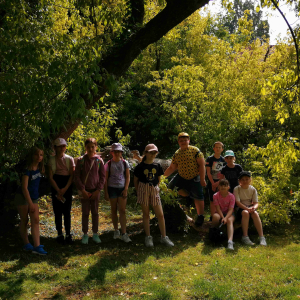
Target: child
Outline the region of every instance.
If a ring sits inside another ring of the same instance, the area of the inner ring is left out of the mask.
[[[239,175],[243,170],[241,166],[237,164],[235,164],[235,156],[233,151],[228,149],[225,153],[225,162],[228,164],[222,168],[221,173],[219,176],[220,180],[226,178],[229,182],[230,186],[229,190],[232,194],[235,187],[239,185],[238,180]]]
[[[213,216],[212,222],[212,226],[217,227],[221,221],[223,224],[227,224],[228,244],[228,249],[234,250],[233,243],[232,238],[233,240],[233,231],[234,233],[233,223],[235,219],[234,214],[235,198],[232,193],[228,192],[230,187],[227,179],[221,179],[219,183],[219,191],[213,195],[213,204],[215,205],[216,211]]]
[[[210,156],[206,159],[206,166],[207,176],[209,180],[208,182],[207,189],[209,197],[210,203],[210,205],[211,219],[214,214],[217,211],[213,202],[213,196],[214,194],[217,190],[219,184],[219,180],[218,175],[222,169],[225,164],[226,164],[224,159],[221,155],[222,152],[224,148],[224,146],[222,142],[216,141],[218,142],[215,142],[213,147],[214,155]]]
[[[20,234],[24,244],[23,250],[27,251],[31,251],[36,254],[42,255],[46,255],[47,253],[44,249],[44,245],[40,245],[39,224],[39,208],[38,203],[39,197],[39,193],[38,191],[41,177],[41,173],[44,173],[44,169],[43,156],[44,154],[42,150],[36,147],[32,147],[30,151],[27,161],[26,169],[22,177],[22,194],[18,195],[15,200],[20,218]],[[31,224],[31,232],[33,239],[33,245],[29,242],[28,237],[27,227],[28,221],[28,213],[29,213]]]
[[[135,168],[134,173],[134,185],[137,192],[137,203],[140,203],[142,208],[143,214],[143,222],[146,235],[145,240],[145,245],[148,247],[153,247],[153,239],[150,234],[149,215],[149,205],[151,204],[153,208],[158,221],[159,226],[161,234],[161,243],[171,247],[175,245],[171,241],[166,235],[164,215],[163,212],[159,194],[159,186],[161,175],[163,175],[163,170],[160,164],[154,162],[155,157],[158,153],[158,148],[154,144],[150,144],[145,147],[144,156],[141,163]]]
[[[235,187],[234,194],[236,199],[236,203],[239,208],[237,212],[237,220],[241,220],[243,233],[242,242],[248,245],[255,245],[248,236],[248,228],[250,216],[253,220],[256,229],[259,235],[260,245],[266,246],[267,244],[265,238],[263,234],[262,224],[259,215],[256,210],[258,206],[258,200],[257,191],[251,184],[250,186],[251,180],[251,176],[250,172],[240,172],[239,179],[239,186]]]
[[[105,166],[106,170],[106,182],[104,187],[105,193],[105,199],[110,202],[111,208],[112,220],[115,231],[114,232],[114,239],[120,238],[120,232],[118,229],[118,221],[117,210],[119,210],[121,230],[122,233],[121,238],[125,243],[132,242],[126,232],[126,215],[125,211],[127,199],[127,193],[129,185],[130,179],[129,165],[122,157],[123,150],[122,145],[118,143],[114,143],[111,147],[112,160],[108,161]]]
[[[72,244],[72,237],[70,232],[71,226],[71,218],[72,196],[72,188],[73,174],[75,167],[74,159],[72,157],[65,154],[67,144],[65,140],[61,138],[59,138],[54,141],[55,156],[51,156],[49,160],[49,178],[52,188],[52,201],[55,218],[55,223],[58,236],[57,235],[56,241],[60,244],[64,244],[65,242],[68,244]],[[62,233],[62,215],[64,215],[64,223],[66,235],[66,239],[64,239],[64,235]]]
[[[86,154],[79,158],[75,169],[75,182],[78,189],[82,195],[81,201],[82,205],[82,229],[83,233],[82,242],[84,244],[88,244],[88,228],[89,214],[91,209],[92,219],[92,223],[93,239],[95,243],[101,243],[98,233],[99,216],[98,214],[100,194],[100,190],[103,189],[105,181],[105,172],[103,160],[100,156],[96,155],[97,143],[96,139],[92,138],[88,138],[85,143]]]

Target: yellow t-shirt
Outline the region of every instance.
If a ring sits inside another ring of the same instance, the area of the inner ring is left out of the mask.
[[[204,157],[202,153],[197,147],[192,146],[188,146],[188,148],[184,150],[178,149],[175,153],[171,162],[178,165],[178,171],[179,175],[185,179],[189,180],[192,179],[198,175],[199,175],[199,167],[197,162],[197,158],[202,158]]]

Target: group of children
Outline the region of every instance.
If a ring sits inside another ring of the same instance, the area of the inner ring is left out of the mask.
[[[125,211],[130,177],[128,162],[123,159],[123,151],[121,143],[114,143],[111,147],[112,159],[105,164],[100,156],[96,155],[97,141],[93,138],[88,138],[85,142],[86,153],[77,160],[76,168],[73,158],[65,154],[67,144],[64,139],[59,138],[54,141],[55,155],[48,159],[48,176],[51,184],[53,208],[57,233],[57,242],[61,244],[72,244],[71,226],[72,182],[74,181],[81,199],[82,209],[82,244],[88,244],[89,240],[88,230],[89,216],[91,210],[93,238],[94,243],[101,243],[98,233],[100,190],[104,190],[106,200],[110,202],[112,221],[114,228],[113,239],[119,238],[128,244],[131,240],[126,232],[126,215]],[[250,185],[251,181],[250,173],[242,171],[242,168],[234,163],[235,159],[233,151],[229,150],[225,152],[225,160],[221,155],[224,145],[220,142],[216,142],[213,148],[215,153],[206,160],[207,175],[209,180],[208,191],[211,202],[210,208],[212,217],[212,226],[217,226],[221,222],[227,224],[228,234],[228,248],[233,250],[233,224],[235,217],[241,219],[243,231],[242,241],[248,245],[253,245],[248,236],[248,227],[250,215],[259,234],[261,245],[266,245],[259,216],[256,210],[258,206],[257,193],[254,187]],[[165,221],[159,193],[159,186],[162,174],[166,176],[177,168],[177,164],[171,167],[164,173],[160,164],[154,161],[159,149],[154,144],[150,144],[145,147],[142,162],[135,167],[134,174],[134,185],[137,192],[137,202],[141,205],[143,216],[143,223],[146,236],[144,244],[148,247],[153,247],[153,239],[150,233],[150,205],[152,206],[157,218],[161,235],[160,242],[165,245],[170,247],[174,246],[173,242],[166,236]],[[38,188],[41,177],[45,170],[43,160],[43,151],[34,146],[28,156],[27,166],[22,178],[22,193],[15,198],[20,218],[20,232],[24,245],[23,250],[42,255],[47,255],[43,245],[40,245],[39,228]],[[185,186],[192,187],[195,195],[199,194],[196,183],[206,184],[203,173],[204,163],[203,156],[196,154],[196,161],[201,164],[199,168],[200,178],[196,180],[184,181]],[[186,144],[187,134],[178,134],[179,145],[183,147],[184,153],[194,159],[193,153],[199,151],[197,147],[189,146],[189,136]],[[31,221],[31,231],[33,239],[33,245],[29,242],[27,230],[28,213]],[[203,202],[197,202],[195,197],[195,204],[201,220],[203,222],[202,212],[204,208]],[[62,232],[62,214],[64,216],[65,238]],[[182,169],[189,174],[190,170],[186,166]],[[234,208],[236,204],[238,208],[235,216]],[[120,221],[121,233],[117,226]]]
[[[223,143],[219,142],[215,142],[213,149],[215,154],[207,158],[206,163],[207,174],[209,181],[208,188],[208,192],[210,200],[210,208],[212,220],[212,227],[218,227],[220,223],[227,224],[228,245],[228,249],[234,250],[232,238],[233,239],[234,228],[233,224],[235,220],[241,221],[243,235],[241,241],[247,245],[254,245],[248,235],[248,229],[250,217],[252,218],[255,227],[259,235],[259,239],[260,245],[266,246],[267,244],[263,233],[262,224],[259,215],[256,210],[258,207],[258,200],[257,191],[251,184],[251,173],[243,170],[241,166],[235,163],[235,156],[233,150],[226,150],[224,158],[221,155],[223,148]]]

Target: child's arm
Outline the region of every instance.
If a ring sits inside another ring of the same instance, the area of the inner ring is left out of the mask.
[[[80,175],[81,175],[81,159],[78,159],[75,169],[74,178],[75,183],[78,190],[82,192],[82,195],[85,200],[89,199],[89,195],[86,191],[85,189],[85,185],[82,183]]]
[[[22,178],[22,192],[26,200],[27,200],[30,212],[33,213],[35,212],[35,208],[31,198],[28,190],[28,186],[29,176],[27,175],[23,175]]]
[[[108,186],[108,171],[106,171],[106,179],[104,187],[105,199],[105,200],[109,201]]]
[[[137,192],[138,189],[139,181],[138,177],[134,176],[134,186]]]
[[[223,219],[224,221],[224,216],[221,210],[219,205],[215,205],[217,213],[221,216],[221,219],[224,224],[227,224],[225,223],[224,223]]]
[[[57,192],[60,197],[60,195],[62,196],[61,190],[59,188],[53,178],[53,172],[51,166],[49,166],[49,170],[48,174],[49,176],[49,180],[51,185]]]
[[[96,200],[99,197],[100,191],[104,189],[104,187],[106,180],[106,172],[104,167],[104,163],[102,159],[100,159],[100,164],[98,168],[98,171],[99,179],[98,183],[96,187],[96,191],[93,192],[91,198],[92,200]],[[97,167],[95,163],[93,167]]]
[[[234,210],[234,208],[230,207],[227,214],[226,213],[226,217],[223,219],[226,219],[226,223],[227,221],[229,218],[229,216],[230,218]],[[224,224],[226,224],[225,222]]]
[[[72,167],[70,167],[69,174],[70,176],[68,181],[65,187],[60,190],[62,195],[64,195],[68,189],[71,185],[73,181],[74,173],[74,168]]]
[[[169,177],[176,169],[177,171],[178,165],[172,162],[170,166],[168,167],[164,173],[165,178],[166,177]]]
[[[205,161],[203,157],[199,157],[198,156],[197,161],[199,168],[200,180],[201,186],[205,187],[206,186],[205,177]]]
[[[125,187],[122,193],[123,197],[125,198],[127,197],[127,193],[130,181],[130,171],[128,167],[125,172]]]

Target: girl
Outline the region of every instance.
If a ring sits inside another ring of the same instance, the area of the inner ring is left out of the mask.
[[[259,235],[260,245],[267,246],[265,238],[263,234],[262,224],[259,215],[256,210],[258,207],[258,200],[257,191],[251,184],[250,186],[251,180],[251,176],[250,172],[244,171],[239,176],[239,186],[235,187],[234,194],[236,199],[236,203],[239,208],[237,212],[237,220],[241,220],[243,233],[242,242],[248,245],[255,245],[250,239],[248,235],[248,230],[250,215],[256,228]]]
[[[126,232],[126,215],[125,211],[127,199],[127,193],[129,185],[130,179],[129,165],[122,157],[123,150],[122,145],[118,143],[114,143],[111,147],[112,160],[108,161],[105,166],[106,168],[106,182],[104,187],[105,193],[105,199],[110,202],[111,208],[112,220],[114,228],[115,229],[113,238],[115,239],[120,238],[120,232],[118,229],[118,221],[117,210],[119,210],[121,230],[122,233],[121,238],[123,241],[127,243],[131,241],[129,237]]]
[[[229,192],[229,182],[225,179],[220,179],[218,187],[219,191],[213,195],[213,202],[217,212],[213,214],[212,223],[212,227],[218,227],[220,220],[223,224],[227,224],[228,244],[228,249],[234,250],[233,243],[232,238],[233,240],[233,231],[234,233],[233,223],[235,219],[234,214],[235,198],[233,194]]]
[[[101,243],[101,241],[98,234],[99,216],[98,212],[99,208],[100,191],[104,188],[105,179],[105,175],[104,164],[102,158],[96,154],[97,147],[97,143],[96,139],[92,138],[88,138],[85,143],[86,154],[78,159],[77,164],[75,170],[75,182],[78,189],[82,195],[81,201],[82,205],[82,229],[83,233],[82,242],[84,244],[88,244],[88,226],[89,216],[90,210],[92,215],[92,221],[93,241],[96,243]]]
[[[230,189],[229,188],[230,193],[233,193],[234,188],[239,185],[238,180],[239,175],[243,170],[241,166],[237,164],[235,164],[235,156],[233,151],[231,150],[227,150],[224,157],[227,164],[227,165],[222,168],[221,172],[222,173],[218,175],[220,179],[224,179],[225,178],[229,181]]]
[[[65,154],[67,144],[65,140],[61,138],[59,138],[54,141],[55,156],[50,157],[49,162],[49,178],[52,188],[52,201],[55,218],[56,229],[58,235],[56,241],[60,244],[64,244],[65,242],[68,244],[72,244],[72,237],[70,232],[71,224],[72,191],[72,186],[73,174],[75,167],[74,159],[72,157]],[[62,215],[64,215],[64,223],[66,235],[66,240],[62,233]]]
[[[135,168],[134,173],[134,185],[137,192],[137,203],[140,203],[142,208],[143,214],[143,219],[144,229],[146,234],[145,241],[145,245],[148,247],[153,247],[153,239],[150,234],[149,215],[149,205],[151,204],[153,208],[158,221],[161,234],[161,243],[171,247],[175,245],[171,241],[166,235],[164,215],[163,212],[159,194],[159,186],[161,175],[163,175],[163,170],[160,164],[154,162],[155,157],[158,153],[158,148],[154,144],[150,144],[145,147],[144,156],[141,163]]]
[[[16,203],[19,215],[21,220],[19,229],[24,245],[23,250],[27,251],[31,251],[36,254],[43,255],[47,254],[42,245],[40,245],[39,224],[39,209],[38,205],[39,195],[38,190],[41,177],[41,173],[44,173],[43,152],[42,150],[36,147],[32,147],[30,151],[27,161],[26,169],[22,177],[22,194],[16,197]],[[27,227],[28,221],[28,213],[29,213],[31,225],[31,232],[33,239],[33,245],[29,242],[28,237]]]

